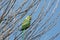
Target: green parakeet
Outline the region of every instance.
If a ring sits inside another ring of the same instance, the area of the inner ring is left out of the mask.
[[[22,30],[25,30],[30,26],[31,16],[27,16],[23,22],[22,25]]]
[[[0,24],[2,22],[1,18],[0,20]]]

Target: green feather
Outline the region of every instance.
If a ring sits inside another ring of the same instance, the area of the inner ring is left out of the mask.
[[[0,24],[2,22],[1,18],[0,20]]]
[[[22,25],[22,30],[25,30],[30,26],[31,16],[27,16],[23,22]]]

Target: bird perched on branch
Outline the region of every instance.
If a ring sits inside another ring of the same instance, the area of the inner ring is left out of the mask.
[[[1,23],[3,19],[0,17],[0,23]]]
[[[31,16],[27,16],[24,20],[22,24],[22,29],[20,30],[26,30],[30,25],[31,20]]]

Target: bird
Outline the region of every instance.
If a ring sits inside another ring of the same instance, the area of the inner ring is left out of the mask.
[[[2,22],[3,18],[1,16],[0,19],[0,24]]]
[[[2,22],[1,18],[0,20],[0,24]]]
[[[26,17],[22,23],[22,28],[21,29],[22,31],[27,29],[30,25],[31,20],[31,16],[30,15]]]

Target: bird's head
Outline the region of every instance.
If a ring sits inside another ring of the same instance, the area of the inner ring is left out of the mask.
[[[27,20],[31,20],[31,16],[27,16],[26,18]]]

